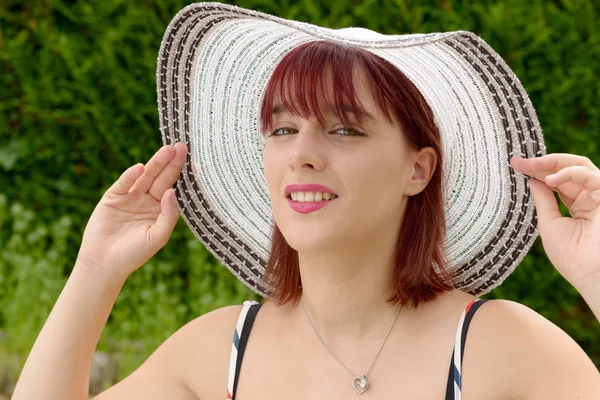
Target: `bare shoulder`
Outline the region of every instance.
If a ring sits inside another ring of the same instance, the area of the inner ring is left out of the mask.
[[[478,371],[477,376],[493,377],[491,384],[496,386],[495,390],[505,393],[505,398],[534,399],[600,399],[600,374],[590,359],[576,342],[561,329],[541,315],[526,306],[516,302],[507,300],[493,300],[486,303],[477,311],[469,329],[464,357],[465,386],[469,378],[465,366],[469,361],[472,367]]]
[[[186,383],[201,399],[222,398],[226,396],[228,372],[235,328],[243,305],[234,305],[216,309],[191,321],[181,329],[179,335],[174,338],[178,349],[171,354],[183,353],[186,361],[181,371],[181,376]],[[181,358],[173,360],[181,363]]]
[[[226,397],[228,367],[235,326],[243,305],[236,305],[219,308],[194,319],[172,334],[140,367],[124,380],[96,397],[102,400],[106,399],[145,398],[150,399],[167,398],[184,400],[222,398]]]

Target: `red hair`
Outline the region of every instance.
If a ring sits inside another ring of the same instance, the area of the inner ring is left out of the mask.
[[[429,146],[438,153],[436,169],[426,188],[419,194],[409,197],[396,246],[396,254],[393,275],[395,292],[387,301],[392,304],[412,305],[416,308],[420,303],[434,300],[440,292],[453,289],[448,285],[449,277],[443,247],[445,235],[445,220],[442,189],[442,157],[439,131],[434,122],[433,113],[417,88],[401,71],[385,60],[365,50],[350,46],[324,41],[315,41],[300,45],[285,55],[275,69],[266,87],[260,108],[260,121],[262,132],[268,132],[272,127],[272,110],[275,96],[279,94],[282,104],[288,112],[306,118],[314,116],[324,123],[324,118],[320,110],[324,105],[344,123],[350,123],[349,110],[343,106],[349,104],[355,118],[359,121],[366,119],[368,114],[359,101],[355,87],[355,67],[359,66],[364,70],[368,87],[378,108],[390,122],[400,126],[410,146],[417,150]],[[289,246],[275,222],[272,229],[271,250],[263,279],[275,288],[269,297],[279,305],[299,300],[302,291],[297,251]],[[332,87],[336,88],[332,96],[327,92],[326,77],[332,79]]]

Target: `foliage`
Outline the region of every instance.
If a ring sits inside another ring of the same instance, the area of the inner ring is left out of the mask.
[[[103,192],[130,165],[146,161],[161,144],[158,122],[155,85],[156,58],[162,35],[169,21],[188,2],[163,0],[29,1],[8,0],[0,3],[0,170],[0,251],[0,331],[0,345],[25,357],[59,293],[75,259],[86,221]],[[600,49],[597,20],[600,15],[600,4],[591,0],[534,0],[465,1],[359,0],[246,0],[234,2],[240,6],[330,27],[364,26],[385,33],[416,33],[463,29],[477,32],[505,58],[525,85],[539,114],[549,152],[566,152],[585,155],[600,166],[600,110],[596,101],[600,96]],[[160,342],[186,322],[214,308],[256,297],[228,272],[200,245],[181,220],[167,246],[131,277],[119,297],[101,341],[100,348],[122,352],[125,362],[119,375],[124,376],[141,363]],[[523,263],[505,283],[486,297],[511,299],[526,304],[566,330],[600,366],[600,330],[584,302],[550,265],[538,241]]]

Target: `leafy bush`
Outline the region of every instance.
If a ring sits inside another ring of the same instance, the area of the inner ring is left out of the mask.
[[[156,58],[162,35],[171,17],[188,3],[181,1],[127,1],[123,0],[28,2],[9,0],[0,5],[0,165],[0,224],[0,330],[4,331],[2,347],[25,357],[59,293],[75,259],[86,221],[103,192],[129,166],[146,160],[162,145],[158,125],[155,85]],[[587,156],[600,166],[600,112],[597,104],[600,49],[598,32],[599,2],[575,0],[535,1],[508,0],[469,2],[446,0],[435,1],[385,0],[380,1],[248,0],[235,2],[240,6],[330,27],[363,26],[385,33],[429,32],[462,29],[477,32],[504,57],[522,81],[536,106],[550,152],[568,152]],[[168,245],[130,278],[119,297],[102,338],[99,348],[122,353],[121,377],[127,375],[169,335],[187,321],[214,308],[256,298],[202,247],[180,220]],[[538,241],[521,266],[502,286],[485,297],[510,299],[526,304],[556,323],[577,341],[600,367],[600,334],[597,323],[580,296],[563,280],[549,263]]]

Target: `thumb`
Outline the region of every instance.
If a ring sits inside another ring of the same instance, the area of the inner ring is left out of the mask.
[[[538,217],[538,223],[540,231],[544,230],[544,227],[552,220],[562,217],[559,210],[558,203],[554,195],[554,192],[544,183],[534,178],[530,178],[527,184],[532,193]]]
[[[179,215],[179,211],[178,207],[175,203],[175,189],[170,189],[166,191],[161,200],[161,212],[158,217],[155,224],[156,234],[162,238],[166,244],[178,220]]]

